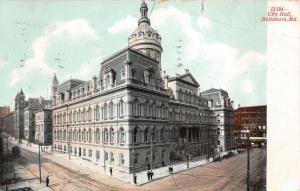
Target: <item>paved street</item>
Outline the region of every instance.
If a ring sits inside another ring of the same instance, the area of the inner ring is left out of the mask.
[[[143,190],[183,190],[220,191],[241,191],[246,190],[246,171],[247,165],[246,161],[247,157],[246,152],[243,153],[229,159],[225,159],[221,162],[217,162],[208,164],[204,166],[198,167],[189,171],[186,171],[164,179],[151,183],[147,184],[143,186]],[[251,167],[250,174],[252,180],[262,173],[266,165],[266,149],[253,149],[250,153],[251,158],[250,159]]]
[[[72,169],[67,168],[51,160],[51,155],[43,154],[45,158],[42,158],[42,176],[43,178],[50,174],[50,188],[53,190],[193,190],[214,191],[225,190],[235,191],[246,190],[246,152],[229,159],[226,159],[221,162],[217,162],[194,168],[188,171],[181,172],[153,182],[139,186],[135,186],[131,184],[106,176],[94,169],[84,168],[76,164],[72,165]],[[253,149],[251,152],[251,176],[253,180],[263,171],[266,164],[266,149]],[[22,156],[18,162],[22,165],[34,175],[38,177],[38,157],[36,153],[25,149],[21,149]],[[67,163],[68,161],[61,158]]]

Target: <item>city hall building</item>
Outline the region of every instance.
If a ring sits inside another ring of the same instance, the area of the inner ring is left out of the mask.
[[[55,75],[52,85],[53,121],[53,149],[68,154],[78,156],[99,164],[105,169],[109,168],[115,171],[128,172],[139,171],[166,165],[175,160],[185,160],[189,157],[211,156],[222,150],[227,150],[233,148],[232,141],[226,142],[219,140],[222,131],[224,137],[234,140],[232,125],[227,123],[220,128],[217,119],[223,121],[222,117],[232,116],[232,105],[227,94],[221,97],[218,107],[222,110],[221,115],[217,115],[212,105],[213,100],[202,96],[198,83],[188,69],[182,74],[171,77],[161,70],[161,54],[163,50],[161,43],[161,36],[151,27],[149,18],[147,16],[148,9],[146,3],[142,2],[140,9],[141,16],[138,22],[138,28],[128,37],[128,47],[117,52],[102,62],[98,76],[94,76],[88,81],[72,79],[60,84]],[[216,89],[212,91],[225,91]]]

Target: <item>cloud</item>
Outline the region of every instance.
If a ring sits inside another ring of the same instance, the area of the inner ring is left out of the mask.
[[[133,31],[136,26],[137,28],[137,23],[138,23],[136,18],[132,17],[131,15],[127,15],[127,17],[122,19],[118,21],[108,28],[108,31],[111,33],[117,34],[118,33],[129,32]]]
[[[53,23],[47,26],[44,32],[44,35],[37,38],[33,40],[32,45],[33,57],[23,61],[21,68],[16,69],[11,72],[11,80],[10,85],[12,86],[18,83],[23,80],[26,76],[30,77],[29,76],[37,73],[45,75],[51,75],[56,71],[48,65],[46,58],[47,50],[51,43],[51,42],[60,37],[65,36],[72,39],[72,40],[87,39],[97,40],[99,37],[95,31],[91,29],[86,20],[82,19],[76,19],[70,21]]]
[[[8,63],[8,61],[3,59],[0,59],[0,70],[5,67]]]
[[[248,79],[247,79],[243,81],[241,85],[243,87],[241,87],[245,93],[252,93],[254,89],[255,88],[253,83],[252,80]]]
[[[98,56],[94,58],[93,58],[86,62],[82,64],[82,67],[77,71],[80,71],[72,75],[72,79],[74,77],[81,79],[86,78],[88,76],[90,78],[94,75],[98,76],[99,75],[94,73],[99,71],[95,70],[95,68],[99,68],[100,63],[103,61],[103,57],[102,56]]]
[[[212,85],[216,87],[225,89],[229,92],[239,92],[237,91],[249,92],[253,91],[257,82],[256,77],[256,72],[260,72],[266,72],[264,71],[266,60],[265,55],[254,50],[243,51],[229,44],[219,41],[208,40],[205,36],[206,35],[205,30],[212,30],[212,24],[209,19],[204,16],[200,15],[195,19],[189,13],[171,6],[166,8],[160,8],[153,11],[151,15],[151,24],[161,35],[163,39],[162,43],[165,43],[164,52],[168,52],[168,49],[174,48],[170,45],[180,38],[183,38],[183,44],[182,53],[184,65],[190,68],[201,68],[201,69],[193,71],[193,75],[198,77],[198,79],[202,87],[208,88]],[[136,19],[132,19],[132,16],[128,16],[120,20],[110,27],[110,31],[116,34],[127,31],[132,31],[137,25]],[[172,67],[168,67],[176,71],[168,71],[171,73],[177,72],[178,68]],[[172,57],[166,54],[166,56],[169,60]],[[237,82],[236,81],[240,82],[236,86],[232,86]],[[258,95],[252,100],[258,99],[259,95]],[[266,75],[261,73],[261,77]],[[266,78],[262,77],[261,79],[263,80]],[[266,90],[258,90],[263,92]]]
[[[210,21],[209,19],[203,16],[199,16],[197,20],[198,27],[199,26],[202,30],[202,28],[205,29],[210,29],[211,26]]]

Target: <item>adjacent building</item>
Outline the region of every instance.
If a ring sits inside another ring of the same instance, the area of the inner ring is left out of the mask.
[[[6,115],[8,115],[10,112],[10,107],[8,106],[1,106],[0,109],[0,130],[5,131],[4,126]]]
[[[197,157],[215,154],[218,150],[218,144],[222,147],[219,151],[231,149],[233,141],[231,134],[232,127],[230,121],[232,109],[228,94],[223,89],[220,97],[207,98],[209,92],[200,93],[200,86],[191,73],[187,70],[183,73],[170,78],[166,73],[161,71],[161,54],[163,50],[161,43],[161,36],[152,28],[147,14],[148,10],[147,5],[143,0],[140,9],[141,16],[138,22],[138,26],[128,38],[128,47],[117,52],[103,61],[98,75],[87,81],[72,79],[60,84],[55,75],[52,83],[53,123],[53,149],[81,157],[99,164],[105,169],[109,168],[113,171],[132,172],[168,165],[171,160],[184,160],[188,157]],[[221,108],[209,104],[211,100],[223,102]],[[219,125],[217,119],[221,120]]]
[[[201,93],[204,98],[208,99],[208,104],[210,109],[212,110],[217,122],[218,142],[218,151],[220,152],[234,149],[235,144],[234,139],[233,118],[233,101],[231,101],[229,96],[227,92],[221,89],[218,89],[212,88],[208,90]]]
[[[13,111],[11,112],[5,116],[4,121],[4,131],[10,136],[14,136],[15,134],[14,129],[15,131],[15,112]]]
[[[49,100],[44,100],[44,99],[40,97],[41,98],[29,98],[26,104],[27,104],[26,108],[24,110],[24,139],[25,139],[30,142],[35,142],[35,117],[34,112],[46,107],[50,108],[51,106],[51,101]]]
[[[266,140],[267,128],[267,122],[266,118],[267,114],[267,107],[266,105],[263,105],[259,106],[250,106],[240,107],[240,106],[235,110],[234,111],[234,131],[236,143],[238,147],[245,145],[247,141],[249,135],[250,142],[256,144],[266,144],[267,138]]]
[[[35,120],[35,140],[41,144],[44,145],[52,145],[52,112],[51,108],[45,108],[34,112]]]
[[[35,142],[35,122],[34,117],[35,119],[34,112],[41,109],[42,109],[46,107],[51,107],[51,102],[50,100],[46,100],[41,97],[39,98],[29,98],[26,102],[25,97],[25,95],[22,90],[16,95],[15,102],[15,128],[14,132],[15,134],[15,138],[22,140],[20,139],[22,139],[26,140],[30,142]]]

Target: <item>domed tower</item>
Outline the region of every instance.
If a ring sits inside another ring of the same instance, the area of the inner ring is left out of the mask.
[[[56,102],[57,88],[58,90],[59,83],[57,79],[56,74],[54,74],[54,75],[51,87],[51,94],[52,106],[55,106]]]
[[[144,0],[143,0],[141,4],[140,11],[141,16],[139,20],[138,21],[138,26],[130,36],[129,35],[128,42],[128,46],[133,49],[137,50],[150,57],[153,59],[157,60],[159,63],[159,68],[161,68],[160,66],[161,58],[161,54],[163,50],[161,44],[161,37],[156,30],[153,29],[150,25],[150,20],[147,15],[148,11],[148,9],[147,5]]]

